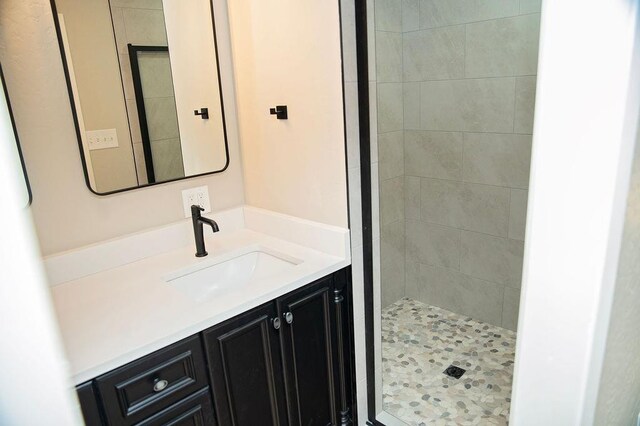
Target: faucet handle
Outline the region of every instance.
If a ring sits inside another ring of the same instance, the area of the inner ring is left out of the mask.
[[[199,217],[201,212],[205,211],[206,210],[202,207],[198,205],[195,204],[191,206],[191,210],[192,216]]]

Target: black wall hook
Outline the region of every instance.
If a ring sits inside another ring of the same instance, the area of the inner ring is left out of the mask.
[[[198,116],[202,116],[200,117],[204,120],[210,119],[209,118],[208,108],[201,108],[200,111],[196,110],[194,110],[194,115]]]
[[[279,105],[274,108],[270,108],[270,114],[272,115],[276,115],[279,120],[285,119],[284,120],[288,119],[288,110],[286,105]]]

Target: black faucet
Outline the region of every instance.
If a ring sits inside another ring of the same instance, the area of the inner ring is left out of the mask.
[[[192,219],[195,237],[196,251],[195,257],[202,257],[207,256],[207,252],[205,248],[204,236],[203,229],[203,225],[207,224],[211,226],[214,232],[218,232],[219,228],[217,224],[214,220],[201,216],[201,212],[205,209],[197,205],[191,205]]]

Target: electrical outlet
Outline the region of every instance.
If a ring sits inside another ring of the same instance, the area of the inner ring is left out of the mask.
[[[198,205],[205,209],[203,213],[211,212],[211,207],[209,198],[208,187],[206,186],[199,187],[188,189],[182,191],[183,205],[185,217],[191,217],[191,205]]]
[[[88,143],[89,150],[95,150],[111,148],[116,148],[119,146],[116,129],[105,129],[101,130],[86,131],[87,145]]]

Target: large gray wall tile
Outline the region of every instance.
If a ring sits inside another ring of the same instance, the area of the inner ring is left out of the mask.
[[[144,98],[165,97],[174,97],[174,90],[170,60],[167,52],[146,52],[138,54],[138,59],[140,71],[140,75]]]
[[[420,129],[420,82],[405,82],[403,85],[404,121],[404,129]]]
[[[378,132],[383,133],[392,131],[403,130],[403,90],[402,83],[377,83],[377,110]]]
[[[502,327],[511,330],[516,331],[517,327],[519,311],[520,294],[520,290],[508,287],[505,287],[502,317]]]
[[[163,10],[139,9],[132,9],[126,8],[122,9],[128,42],[135,45],[150,45],[167,46],[167,40]]]
[[[416,292],[420,301],[433,305],[483,321],[500,326],[502,321],[503,287],[498,285],[468,276],[457,271],[428,265],[420,264],[419,286]]]
[[[381,231],[380,250],[381,248],[381,281],[382,299],[383,307],[396,301],[404,296],[405,284],[405,258],[404,221],[397,221],[382,226]]]
[[[510,207],[509,226],[509,230],[508,234],[509,238],[524,241],[525,239],[526,217],[527,211],[528,191],[517,189],[511,189]]]
[[[380,223],[384,225],[400,220],[404,220],[404,177],[395,177],[397,178],[390,179],[380,182]]]
[[[405,218],[419,220],[420,218],[420,177],[405,176],[404,190],[405,200]]]
[[[384,180],[404,175],[404,161],[403,138],[403,131],[397,131],[395,132],[384,133],[378,135],[379,172],[379,179]]]
[[[375,29],[378,31],[385,31],[402,32],[402,0],[375,0]]]
[[[473,232],[463,231],[461,241],[461,253],[460,270],[468,275],[497,283],[520,288],[523,257],[523,242]]]
[[[403,76],[403,53],[402,49],[403,43],[403,38],[401,33],[376,31],[376,76],[378,82],[402,82]]]
[[[492,132],[505,133],[513,131],[514,115],[515,78],[492,78],[487,79],[452,80],[442,81],[430,81],[421,83],[421,126],[423,130],[464,131]]]
[[[527,135],[483,133],[465,133],[464,138],[464,158],[463,175],[465,181],[518,188],[528,188],[531,155],[531,136]]]
[[[407,260],[405,266],[405,297],[412,298],[418,300],[418,295],[420,283],[419,280],[419,263]]]
[[[465,55],[465,26],[452,26],[441,28],[411,32],[403,34],[403,61],[404,81],[417,81],[447,79],[458,79],[464,77]]]
[[[532,75],[536,73],[537,67],[539,28],[539,14],[531,14],[470,24],[466,25],[466,52],[465,71],[466,77],[491,77],[525,75]]]
[[[172,96],[167,98],[150,98],[144,100],[150,141],[174,138],[179,138],[178,121],[175,100]]]
[[[420,29],[419,10],[419,0],[402,0],[402,32],[414,31]]]
[[[421,216],[422,220],[473,231],[483,232],[489,234],[506,237],[508,233],[509,209],[509,189],[493,186],[464,183],[452,181],[423,178],[421,182]]]
[[[542,0],[520,0],[519,11],[521,14],[532,13],[539,13],[541,10],[541,4]]]
[[[462,176],[463,144],[463,133],[454,132],[405,131],[404,151],[405,155],[405,171],[406,175],[447,179],[460,180]]]
[[[535,106],[536,84],[537,77],[533,76],[527,77],[518,77],[516,81],[515,114],[514,133],[533,134],[534,112]]]
[[[406,260],[455,269],[459,269],[460,251],[460,230],[453,228],[411,220],[406,220],[406,234],[405,238],[406,246]]]
[[[518,0],[420,0],[420,22],[421,28],[431,28],[499,18],[518,14]]]

